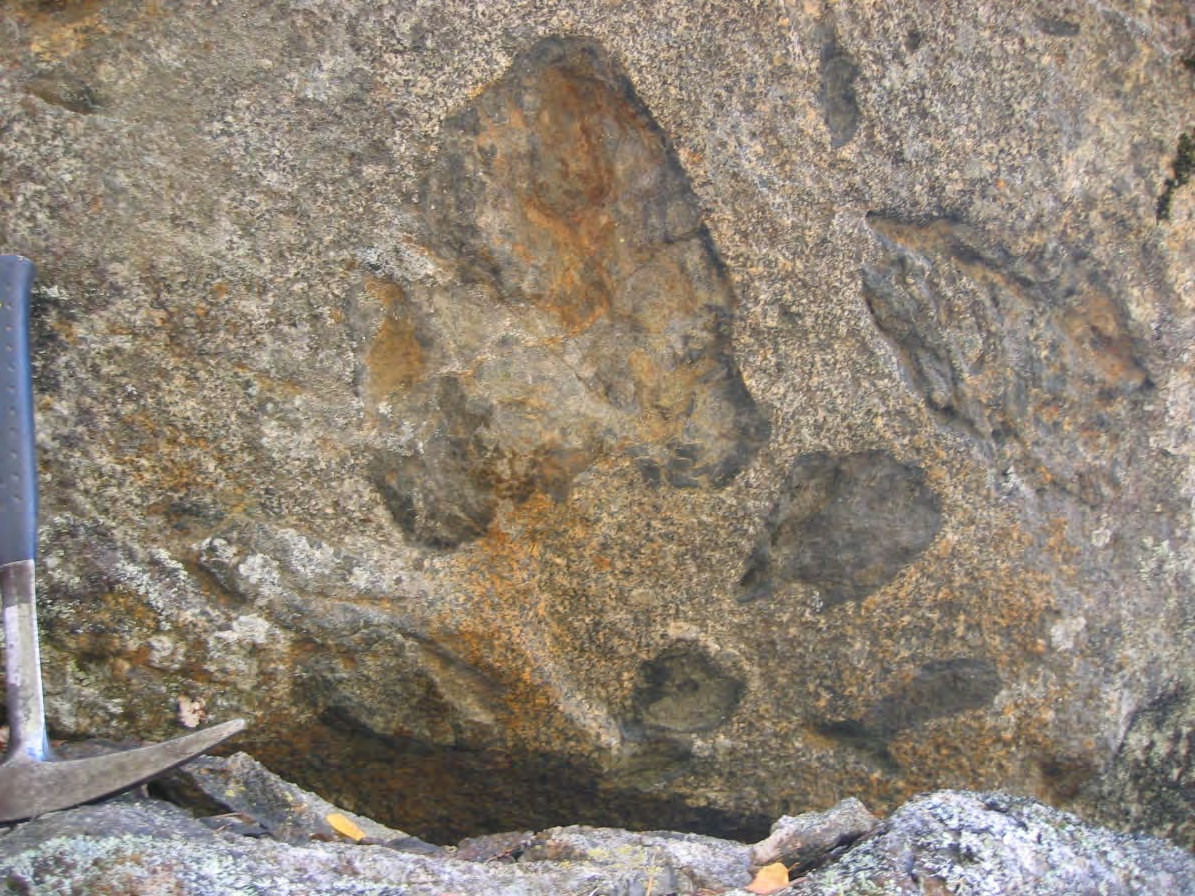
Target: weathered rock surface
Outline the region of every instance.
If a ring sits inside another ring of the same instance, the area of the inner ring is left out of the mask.
[[[880,823],[858,799],[848,798],[823,813],[807,813],[796,816],[784,816],[774,823],[769,837],[752,846],[750,856],[751,865],[758,868],[780,861],[795,875],[803,874],[812,864],[823,861],[826,855],[836,849],[847,846],[872,831]]]
[[[1193,591],[1195,236],[1191,174],[1192,12],[1175,4],[743,3],[556,4],[310,0],[294,4],[14,0],[0,9],[0,247],[38,261],[35,346],[43,509],[41,590],[50,722],[56,735],[162,738],[206,718],[250,717],[242,748],[347,808],[431,840],[568,823],[681,828],[759,840],[775,817],[831,806],[848,793],[880,812],[936,788],[1007,789],[1192,843]]]
[[[274,839],[291,844],[302,844],[314,839],[334,839],[335,830],[327,820],[330,815],[339,814],[361,830],[363,836],[373,840],[392,841],[405,838],[405,833],[379,824],[370,819],[348,813],[321,798],[279,778],[247,754],[238,753],[226,758],[203,756],[155,783],[155,787],[167,794],[171,801],[200,813],[211,809],[218,818],[234,815]],[[228,817],[228,825],[236,823]]]
[[[1153,838],[1118,834],[1086,825],[1073,815],[1051,809],[1035,801],[1000,793],[940,792],[916,797],[883,822],[873,835],[829,864],[810,873],[783,892],[805,896],[865,893],[994,894],[1029,893],[1118,894],[1195,893],[1191,855]]]
[[[69,892],[201,895],[246,893],[293,894],[524,894],[607,893],[613,896],[724,891],[752,880],[746,845],[695,834],[663,831],[643,833],[578,826],[465,840],[457,847],[439,848],[344,811],[276,776],[244,753],[227,759],[204,758],[179,771],[165,786],[177,803],[128,796],[112,802],[48,815],[0,835],[0,883],[7,892],[33,894]],[[359,827],[360,834],[337,836],[328,819],[337,813]],[[198,819],[176,803],[201,810]]]
[[[357,828],[337,835],[329,822],[342,810],[275,776],[246,754],[225,759],[205,758],[182,769],[167,786],[177,803],[132,796],[49,815],[0,833],[0,884],[7,893],[136,893],[140,896],[211,896],[233,894],[508,894],[602,894],[618,896],[746,894],[760,866],[781,860],[791,868],[791,884],[771,892],[844,896],[913,893],[993,894],[1031,893],[1062,896],[1195,893],[1195,857],[1158,838],[1115,834],[1028,799],[1003,794],[947,791],[918,796],[881,823],[856,799],[845,800],[828,811],[779,819],[768,839],[754,845],[687,833],[571,826],[470,838],[455,847],[437,848],[358,816],[349,819]]]

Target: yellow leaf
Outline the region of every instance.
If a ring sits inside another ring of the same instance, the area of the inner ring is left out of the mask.
[[[358,842],[365,838],[366,834],[361,828],[343,814],[337,813],[331,813],[326,816],[326,820],[336,833]]]
[[[757,873],[751,883],[746,889],[750,892],[756,894],[771,894],[787,887],[789,883],[788,870],[783,862],[775,862],[761,868]]]

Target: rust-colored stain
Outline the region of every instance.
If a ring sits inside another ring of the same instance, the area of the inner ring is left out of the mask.
[[[421,378],[424,370],[424,351],[416,337],[414,327],[410,321],[387,316],[383,321],[367,355],[366,363],[369,373],[369,393],[375,406],[382,403],[395,392],[412,384]]]
[[[104,15],[105,7],[112,5],[109,0],[17,0],[7,12],[28,29],[29,48],[44,62],[55,62],[83,49],[95,40],[110,33],[110,27]],[[156,15],[161,12],[160,0],[149,0],[143,8],[147,14]]]
[[[373,476],[391,514],[407,533],[428,546],[449,547],[478,538],[507,501],[519,503],[538,493],[563,502],[577,476],[595,462],[633,455],[646,478],[682,488],[722,488],[743,468],[766,437],[768,424],[742,380],[733,357],[729,324],[735,298],[702,221],[700,207],[665,137],[611,58],[587,40],[548,39],[524,55],[506,75],[445,124],[441,151],[423,184],[423,210],[440,262],[459,276],[441,287],[366,279],[366,287],[386,314],[364,357],[369,401],[388,404],[374,421],[381,430],[402,428],[403,451],[377,458]]]
[[[546,69],[539,83],[543,101],[532,127],[536,136],[536,181],[513,190],[525,222],[513,253],[538,275],[529,285],[529,296],[537,305],[555,315],[571,334],[581,332],[610,311],[615,287],[607,260],[617,252],[618,228],[608,206],[624,199],[620,192],[620,172],[615,170],[611,147],[635,136],[628,126],[631,117],[623,102],[601,82],[571,76],[556,69]],[[520,165],[504,154],[523,151],[512,139],[512,130],[529,127],[519,103],[520,97],[511,95],[498,114],[483,116],[477,145],[495,154],[492,163],[495,175]],[[645,160],[643,164],[660,164],[662,157]]]
[[[504,706],[503,726],[512,743],[549,745],[569,742],[575,732],[563,730],[558,697],[543,674],[555,658],[571,652],[566,645],[557,646],[568,637],[567,629],[559,624],[566,609],[541,582],[542,565],[550,561],[542,555],[543,545],[564,535],[584,538],[584,533],[566,509],[543,494],[533,494],[515,510],[519,534],[516,538],[494,525],[478,543],[478,561],[470,564],[465,582],[470,600],[470,613],[442,619],[443,630],[462,659],[494,676],[500,683]]]
[[[384,316],[365,357],[368,393],[373,408],[382,405],[397,393],[423,378],[426,366],[425,350],[419,339],[407,305],[406,293],[400,285],[392,281],[367,275],[364,282],[366,292],[382,305]]]

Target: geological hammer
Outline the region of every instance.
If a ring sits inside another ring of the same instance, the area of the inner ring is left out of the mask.
[[[30,299],[35,272],[33,263],[21,256],[0,255],[0,587],[2,591],[5,644],[6,702],[9,731],[8,751],[0,767],[0,822],[16,821],[85,803],[129,789],[194,758],[245,728],[244,720],[237,719],[165,742],[90,758],[56,761],[51,753],[46,730],[37,627],[34,578],[37,542],[37,489],[29,321]]]

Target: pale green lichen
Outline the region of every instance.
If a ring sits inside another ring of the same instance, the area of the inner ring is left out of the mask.
[[[3,871],[6,892],[42,896],[59,896],[64,893],[111,894],[134,892],[150,895],[160,892],[179,892],[174,883],[162,890],[166,880],[184,884],[186,894],[225,893],[229,896],[256,896],[267,893],[286,895],[297,892],[284,882],[275,880],[265,881],[250,869],[244,868],[227,852],[208,849],[180,838],[166,841],[149,836],[125,835],[103,839],[80,836],[56,837],[11,859]]]
[[[308,896],[318,883],[318,892],[346,896],[395,896],[402,891],[390,883],[342,876],[343,868],[333,868],[330,858],[312,851],[304,862],[303,850],[290,853],[285,871],[282,864],[271,864],[266,856],[253,856],[224,841],[206,843],[181,837],[166,838],[134,834],[109,837],[79,835],[54,837],[5,861],[0,867],[1,892],[34,896],[62,896],[68,894],[115,896],[132,893],[147,896]]]
[[[1000,896],[1007,893],[1101,893],[1182,892],[1190,877],[1190,857],[1162,840],[1121,834],[1083,824],[1078,818],[1027,799],[1001,794],[943,792],[914,800],[893,815],[883,833],[860,844],[837,862],[799,882],[793,890],[803,896],[901,894],[934,878],[945,891],[962,896]]]

